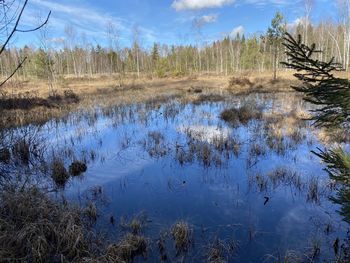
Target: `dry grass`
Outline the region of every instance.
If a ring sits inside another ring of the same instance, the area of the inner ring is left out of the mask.
[[[220,115],[221,119],[227,122],[234,127],[236,127],[240,125],[240,124],[245,125],[246,125],[250,122],[248,121],[260,119],[262,118],[262,110],[257,107],[253,105],[245,104],[237,108],[233,108],[225,110]]]
[[[90,234],[83,224],[79,210],[71,209],[58,205],[50,200],[46,196],[35,189],[18,192],[1,192],[0,201],[0,255],[1,261],[14,262],[57,262],[57,260],[67,262],[77,261],[80,259],[91,256],[91,245]]]
[[[171,231],[172,236],[175,243],[175,247],[177,251],[177,255],[188,250],[193,241],[193,230],[186,221],[179,221],[172,226]]]
[[[125,78],[122,84],[119,84],[119,76],[108,76],[89,78],[80,78],[64,77],[65,85],[56,87],[55,94],[50,93],[46,83],[35,80],[25,81],[16,81],[13,85],[10,83],[1,90],[2,98],[8,98],[10,93],[10,98],[31,98],[34,102],[22,108],[23,104],[28,104],[28,100],[22,101],[15,108],[12,102],[10,109],[1,109],[0,126],[5,127],[23,125],[31,123],[36,123],[41,124],[50,119],[65,116],[74,111],[81,109],[88,109],[93,106],[100,105],[104,107],[126,104],[154,101],[154,93],[159,98],[170,99],[174,96],[190,102],[216,101],[219,97],[222,98],[234,94],[247,94],[253,92],[266,92],[291,91],[290,84],[292,78],[290,74],[281,75],[279,80],[271,82],[271,74],[263,74],[251,73],[245,76],[254,86],[240,85],[236,85],[233,87],[229,85],[230,77],[226,76],[201,76],[191,77],[156,79],[151,79],[146,77],[142,77],[138,79],[129,77]]]
[[[7,148],[3,148],[1,149],[0,150],[0,162],[7,163],[10,161],[11,157],[11,153],[9,149]]]
[[[209,102],[217,102],[224,101],[225,99],[225,97],[221,95],[217,94],[201,94],[195,101],[194,99],[194,104],[199,104]]]
[[[320,202],[320,196],[319,183],[317,177],[312,177],[310,180],[308,188],[307,200],[314,203],[319,204]]]
[[[18,191],[2,191],[0,194],[0,254],[1,262],[119,262],[132,262],[135,257],[140,256],[147,257],[148,241],[145,237],[133,234],[127,234],[114,244],[107,245],[106,241],[92,231],[91,224],[91,217],[97,217],[96,208],[94,204],[90,204],[86,209],[80,209],[65,205],[60,205],[56,202],[49,199],[48,196],[33,188],[33,189]]]
[[[146,226],[147,220],[147,218],[145,214],[141,213],[141,214],[134,217],[130,220],[125,219],[127,218],[122,217],[121,220],[120,225],[122,229],[130,232],[135,235],[139,235]]]
[[[51,176],[56,185],[60,187],[64,187],[69,178],[70,177],[68,172],[64,165],[63,161],[62,161],[58,159],[54,159],[51,165]]]
[[[76,94],[71,90],[64,90],[62,94],[57,93],[51,94],[47,97],[38,97],[34,92],[34,94],[27,92],[26,93],[12,94],[9,95],[3,92],[0,97],[0,110],[13,110],[17,109],[24,110],[29,110],[33,108],[39,107],[52,108],[58,107],[63,105],[67,105],[71,104],[78,103],[80,100],[77,94]]]
[[[275,255],[268,254],[263,262],[265,263],[266,262],[285,263],[297,263],[308,262],[306,261],[305,261],[304,257],[297,252],[292,250],[287,250],[284,255],[279,255],[275,256]]]
[[[15,159],[19,160],[24,164],[28,164],[30,159],[31,154],[30,147],[29,143],[23,138],[15,142],[14,143],[12,147],[12,152],[15,158]]]
[[[226,242],[222,240],[216,238],[212,244],[211,243],[208,249],[207,248],[206,258],[206,262],[211,263],[224,263],[229,262],[230,257],[234,254],[236,253],[239,248],[239,243],[235,241]]]
[[[84,213],[87,217],[89,219],[89,223],[95,223],[97,221],[98,217],[98,213],[97,208],[95,203],[91,202],[89,202],[88,206],[84,209]]]
[[[104,258],[107,262],[116,262],[120,263],[124,262],[128,263],[129,262],[133,262],[134,258],[138,256],[142,256],[145,258],[147,257],[148,241],[145,237],[137,235],[131,234],[127,234],[121,241],[116,244],[109,246],[106,251]]]

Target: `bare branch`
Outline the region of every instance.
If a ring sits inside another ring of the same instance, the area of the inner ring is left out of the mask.
[[[15,33],[20,21],[26,6],[28,2],[28,0],[25,0],[25,1],[22,7],[15,24],[11,32],[7,38],[5,42],[1,48],[0,52],[0,56],[2,54],[5,49],[5,48]]]
[[[26,30],[16,29],[17,32],[25,33],[37,31],[38,30],[45,26],[48,22],[51,14],[51,10],[48,14],[46,19],[42,24],[35,28]]]
[[[1,87],[15,75],[17,71],[21,68],[27,59],[27,57],[25,57],[18,65],[15,70],[11,73],[11,75],[6,78],[2,83],[1,81],[0,87]]]
[[[15,23],[12,29],[10,35],[9,33],[5,41],[0,50],[0,56],[4,51],[9,42],[16,32],[20,32],[24,33],[37,31],[38,30],[45,26],[48,22],[51,14],[51,10],[48,14],[45,21],[40,25],[38,27],[27,30],[22,30],[18,29],[18,27],[25,9],[28,3],[28,0],[25,0],[19,13]],[[1,83],[0,82],[0,87],[2,87],[8,80],[12,78],[15,74],[23,65],[27,59],[27,57],[25,57],[18,65],[14,71]],[[1,1],[0,2],[1,4],[5,5],[5,1],[3,0]]]

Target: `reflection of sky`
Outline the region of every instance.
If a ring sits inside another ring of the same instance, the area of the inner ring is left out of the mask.
[[[276,189],[269,188],[266,192],[260,193],[254,185],[249,186],[249,178],[257,173],[266,174],[277,167],[286,166],[300,174],[303,182],[314,176],[321,176],[321,186],[327,178],[318,160],[309,152],[320,144],[310,146],[306,143],[311,134],[300,144],[282,156],[272,152],[258,158],[257,164],[247,170],[249,140],[254,135],[250,126],[238,128],[234,130],[217,118],[222,110],[233,105],[227,102],[222,103],[183,106],[177,103],[172,105],[180,111],[176,116],[165,118],[163,113],[170,104],[148,112],[145,108],[134,107],[121,117],[119,108],[109,117],[103,117],[101,111],[93,122],[87,117],[74,120],[69,119],[66,125],[60,122],[56,128],[47,124],[46,137],[50,139],[52,148],[61,149],[63,141],[72,148],[76,157],[86,156],[86,152],[93,150],[96,154],[95,160],[90,160],[88,171],[82,179],[71,181],[65,192],[73,199],[77,193],[83,193],[92,186],[101,185],[109,203],[104,212],[105,222],[108,222],[108,216],[112,214],[117,218],[123,215],[133,215],[145,211],[152,221],[150,231],[155,233],[179,219],[186,219],[198,229],[205,225],[209,232],[196,242],[205,244],[207,238],[214,234],[223,239],[233,237],[241,241],[241,251],[238,256],[238,262],[261,261],[266,254],[272,254],[280,250],[307,247],[316,227],[312,219],[316,218],[324,224],[331,219],[340,223],[340,217],[334,212],[335,208],[324,197],[320,206],[306,202],[306,193],[301,193],[289,185],[282,184]],[[150,157],[143,147],[143,141],[147,140],[149,132],[159,131],[163,133],[166,145],[174,150],[176,144],[185,145],[188,139],[185,131],[196,131],[200,141],[210,143],[215,136],[226,136],[232,134],[244,142],[242,152],[237,158],[232,155],[222,167],[212,167],[204,168],[199,161],[181,166],[174,160],[174,154],[171,150],[167,156],[158,159]],[[344,231],[344,225],[337,224],[332,237]],[[254,240],[248,241],[249,232],[254,233]],[[272,101],[266,100],[265,106],[271,107]],[[137,111],[146,112],[146,120]],[[265,196],[270,198],[269,202],[264,206]],[[260,100],[264,99],[263,95],[257,95]],[[207,134],[202,127],[208,127]],[[108,224],[102,227],[109,229]]]

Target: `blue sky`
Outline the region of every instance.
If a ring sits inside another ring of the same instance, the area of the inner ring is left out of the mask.
[[[52,11],[48,33],[48,38],[58,45],[66,37],[64,31],[67,24],[73,26],[74,30],[75,41],[81,42],[84,37],[88,43],[107,45],[107,24],[112,24],[120,46],[129,46],[133,38],[133,32],[138,28],[140,41],[144,47],[149,47],[155,42],[170,44],[184,44],[195,43],[199,38],[201,42],[208,42],[236,32],[243,32],[248,35],[258,32],[265,32],[271,21],[276,11],[282,12],[290,24],[304,16],[304,0],[169,0],[59,0],[30,0],[21,27],[27,29],[31,25],[37,25],[39,20],[44,18],[46,13],[50,10]],[[337,13],[336,0],[314,0],[312,12],[312,22],[317,23],[321,18],[337,20]],[[17,38],[17,43],[38,43],[37,32],[35,37],[31,34],[22,35]],[[194,33],[194,20],[201,24],[200,35]]]

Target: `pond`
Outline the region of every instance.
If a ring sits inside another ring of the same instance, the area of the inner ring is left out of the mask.
[[[161,260],[192,262],[204,261],[216,255],[211,255],[214,244],[221,244],[221,252],[228,262],[273,262],[286,257],[291,259],[300,255],[316,261],[329,260],[335,257],[334,242],[345,238],[348,225],[340,212],[343,208],[341,202],[336,203],[329,198],[338,194],[336,185],[329,177],[319,159],[310,151],[325,147],[319,138],[317,129],[311,126],[311,122],[304,119],[310,106],[291,93],[256,93],[246,96],[235,96],[191,102],[186,102],[176,97],[163,101],[155,99],[144,103],[103,108],[99,107],[74,113],[65,118],[52,120],[39,127],[33,125],[16,129],[14,134],[35,134],[40,142],[46,165],[35,165],[42,172],[52,160],[59,158],[68,167],[73,160],[80,160],[87,164],[87,170],[83,175],[69,179],[64,188],[60,188],[55,195],[58,199],[63,197],[80,204],[93,203],[97,208],[98,217],[95,228],[112,241],[128,231],[127,223],[137,217],[142,224],[142,234],[149,238],[150,247],[146,261],[153,262]],[[177,222],[186,222],[190,230],[190,245],[181,251],[175,247],[172,234],[173,225]],[[225,120],[223,112],[229,109],[233,115]],[[137,256],[137,262],[145,259]]]

